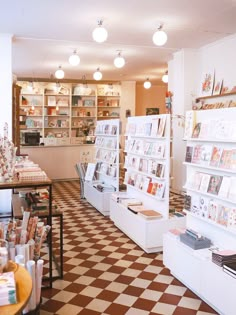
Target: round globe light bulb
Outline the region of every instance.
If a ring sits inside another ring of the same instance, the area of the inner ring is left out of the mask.
[[[144,83],[144,87],[145,89],[149,89],[151,86],[151,82],[148,80],[147,79]]]
[[[94,72],[93,76],[94,80],[98,81],[102,79],[102,73],[98,70],[95,72]]]
[[[80,58],[77,53],[72,54],[69,58],[69,62],[72,66],[76,66],[79,65],[80,61]]]
[[[162,77],[162,81],[165,83],[168,83],[168,74],[164,74]]]
[[[153,37],[153,41],[155,45],[159,46],[163,46],[167,41],[167,35],[164,31],[160,30],[158,30],[154,33]]]
[[[58,79],[63,79],[64,77],[64,72],[59,66],[59,70],[58,68],[55,73],[55,77]]]
[[[123,57],[119,55],[120,56],[118,56],[114,59],[114,63],[115,67],[120,68],[122,68],[125,64],[125,59]]]
[[[103,27],[101,26],[99,26],[95,28],[92,34],[94,41],[98,42],[99,43],[105,42],[107,40],[108,34],[107,30]]]

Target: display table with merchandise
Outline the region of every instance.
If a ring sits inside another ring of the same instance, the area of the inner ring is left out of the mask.
[[[0,306],[0,314],[3,315],[14,315],[12,314],[20,315],[29,300],[31,294],[32,288],[32,280],[30,275],[28,271],[23,267],[19,265],[14,264],[14,266],[16,266],[14,273],[17,290],[17,303],[15,304]],[[12,269],[7,270],[11,272]]]

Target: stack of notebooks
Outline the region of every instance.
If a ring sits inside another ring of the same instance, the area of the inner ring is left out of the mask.
[[[0,273],[0,306],[17,303],[16,294],[16,286],[14,276],[14,272],[7,272],[3,273]]]
[[[222,250],[220,251],[212,252],[212,262],[214,262],[216,264],[221,267],[230,263],[234,263],[236,266],[236,251],[230,250]]]
[[[223,264],[223,271],[230,275],[231,276],[235,278],[236,278],[236,259],[234,262],[230,262]]]
[[[98,191],[103,192],[114,192],[115,190],[115,188],[113,186],[101,183],[97,184],[94,185],[94,186]]]
[[[158,219],[162,218],[162,214],[154,210],[150,209],[149,209],[143,205],[129,205],[127,209],[136,214],[137,214],[147,220],[154,219]]]

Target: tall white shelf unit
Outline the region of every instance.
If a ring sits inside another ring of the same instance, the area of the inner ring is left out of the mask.
[[[144,206],[147,208],[155,210],[162,214],[162,218],[148,220],[130,211],[123,205],[117,202],[111,198],[110,203],[110,216],[116,226],[126,234],[146,252],[149,253],[157,252],[162,250],[162,234],[173,227],[184,227],[185,218],[169,217],[169,175],[170,153],[170,115],[154,115],[150,116],[129,117],[128,120],[125,137],[126,137],[126,160],[125,165],[126,169],[125,178],[125,183],[127,186],[127,195],[131,198],[135,198],[141,200]],[[140,165],[140,160],[146,160],[149,165],[153,162],[156,164],[163,164],[164,173],[160,176],[153,174],[149,167],[144,171]],[[147,180],[156,185],[157,189],[165,188],[161,193],[155,192],[149,193],[144,184],[137,184],[137,177],[142,178],[141,181],[147,182]],[[139,166],[132,166],[130,161],[133,159],[139,162]],[[165,121],[163,132],[158,132],[159,129]],[[154,149],[146,151],[148,145]],[[133,178],[135,183],[132,183],[132,176]],[[131,150],[131,146],[136,149]]]
[[[229,315],[234,315],[236,308],[236,301],[235,297],[236,287],[236,279],[225,273],[222,268],[213,263],[211,259],[211,251],[208,249],[198,250],[194,250],[180,242],[179,238],[174,236],[170,233],[164,234],[163,255],[163,260],[166,267],[170,269],[171,273],[211,306],[220,314]],[[187,146],[201,145],[209,145],[222,147],[224,149],[236,149],[236,108],[226,108],[222,109],[204,110],[195,112],[196,123],[201,123],[201,126],[211,126],[206,134],[212,133],[210,136],[200,134],[198,138],[186,138]],[[213,246],[224,249],[236,250],[236,225],[223,225],[209,218],[209,205],[202,211],[196,213],[196,207],[192,204],[190,211],[186,211],[186,226],[211,239]],[[191,200],[208,198],[213,201],[230,209],[236,209],[236,198],[233,199],[228,196],[222,197],[192,187],[193,177],[196,172],[206,173],[212,175],[226,176],[236,179],[236,170],[230,167],[226,169],[221,167],[213,167],[208,165],[185,162],[186,168],[186,183],[185,187],[187,195],[191,196]],[[236,191],[232,193],[236,195]]]
[[[119,147],[120,127],[120,119],[110,119],[108,120],[103,120],[97,121],[95,132],[96,139],[95,144],[95,154],[96,168],[95,170],[96,182],[92,181],[85,181],[84,186],[84,195],[88,202],[96,208],[100,212],[105,216],[110,215],[110,196],[112,192],[101,192],[94,187],[97,182],[101,182],[109,186],[113,186],[115,192],[119,192],[119,155],[120,151]]]

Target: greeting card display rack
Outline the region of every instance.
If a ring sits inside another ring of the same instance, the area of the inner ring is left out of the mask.
[[[95,156],[96,163],[94,177],[97,179],[94,181],[84,181],[84,195],[88,202],[94,206],[97,210],[101,212],[104,216],[109,215],[110,211],[110,204],[109,202],[111,193],[115,191],[119,191],[119,146],[120,124],[120,119],[111,119],[109,120],[103,120],[97,121],[95,132],[96,139],[95,144],[96,151]]]
[[[110,201],[110,216],[116,226],[126,234],[144,250],[148,253],[157,252],[162,250],[162,236],[164,232],[175,226],[184,226],[184,217],[169,217],[169,175],[170,153],[170,114],[167,115],[156,115],[133,117],[129,117],[126,129],[125,152],[126,150],[125,165],[126,170],[125,177],[125,183],[127,186],[127,197],[136,199],[142,202],[145,208],[155,210],[160,213],[162,217],[157,219],[153,218],[149,220],[128,210],[127,206],[112,198]]]
[[[192,111],[186,113],[185,135],[186,145],[186,156],[184,164],[186,165],[186,182],[185,187],[187,195],[185,208],[187,217],[186,222],[187,228],[191,229],[211,240],[212,244],[211,249],[194,250],[180,242],[179,237],[169,233],[164,234],[164,242],[163,259],[165,266],[169,268],[172,274],[221,314],[230,315],[235,313],[236,305],[234,294],[236,287],[236,280],[225,272],[221,267],[212,262],[212,250],[236,250],[236,127],[236,107],[210,110]]]

